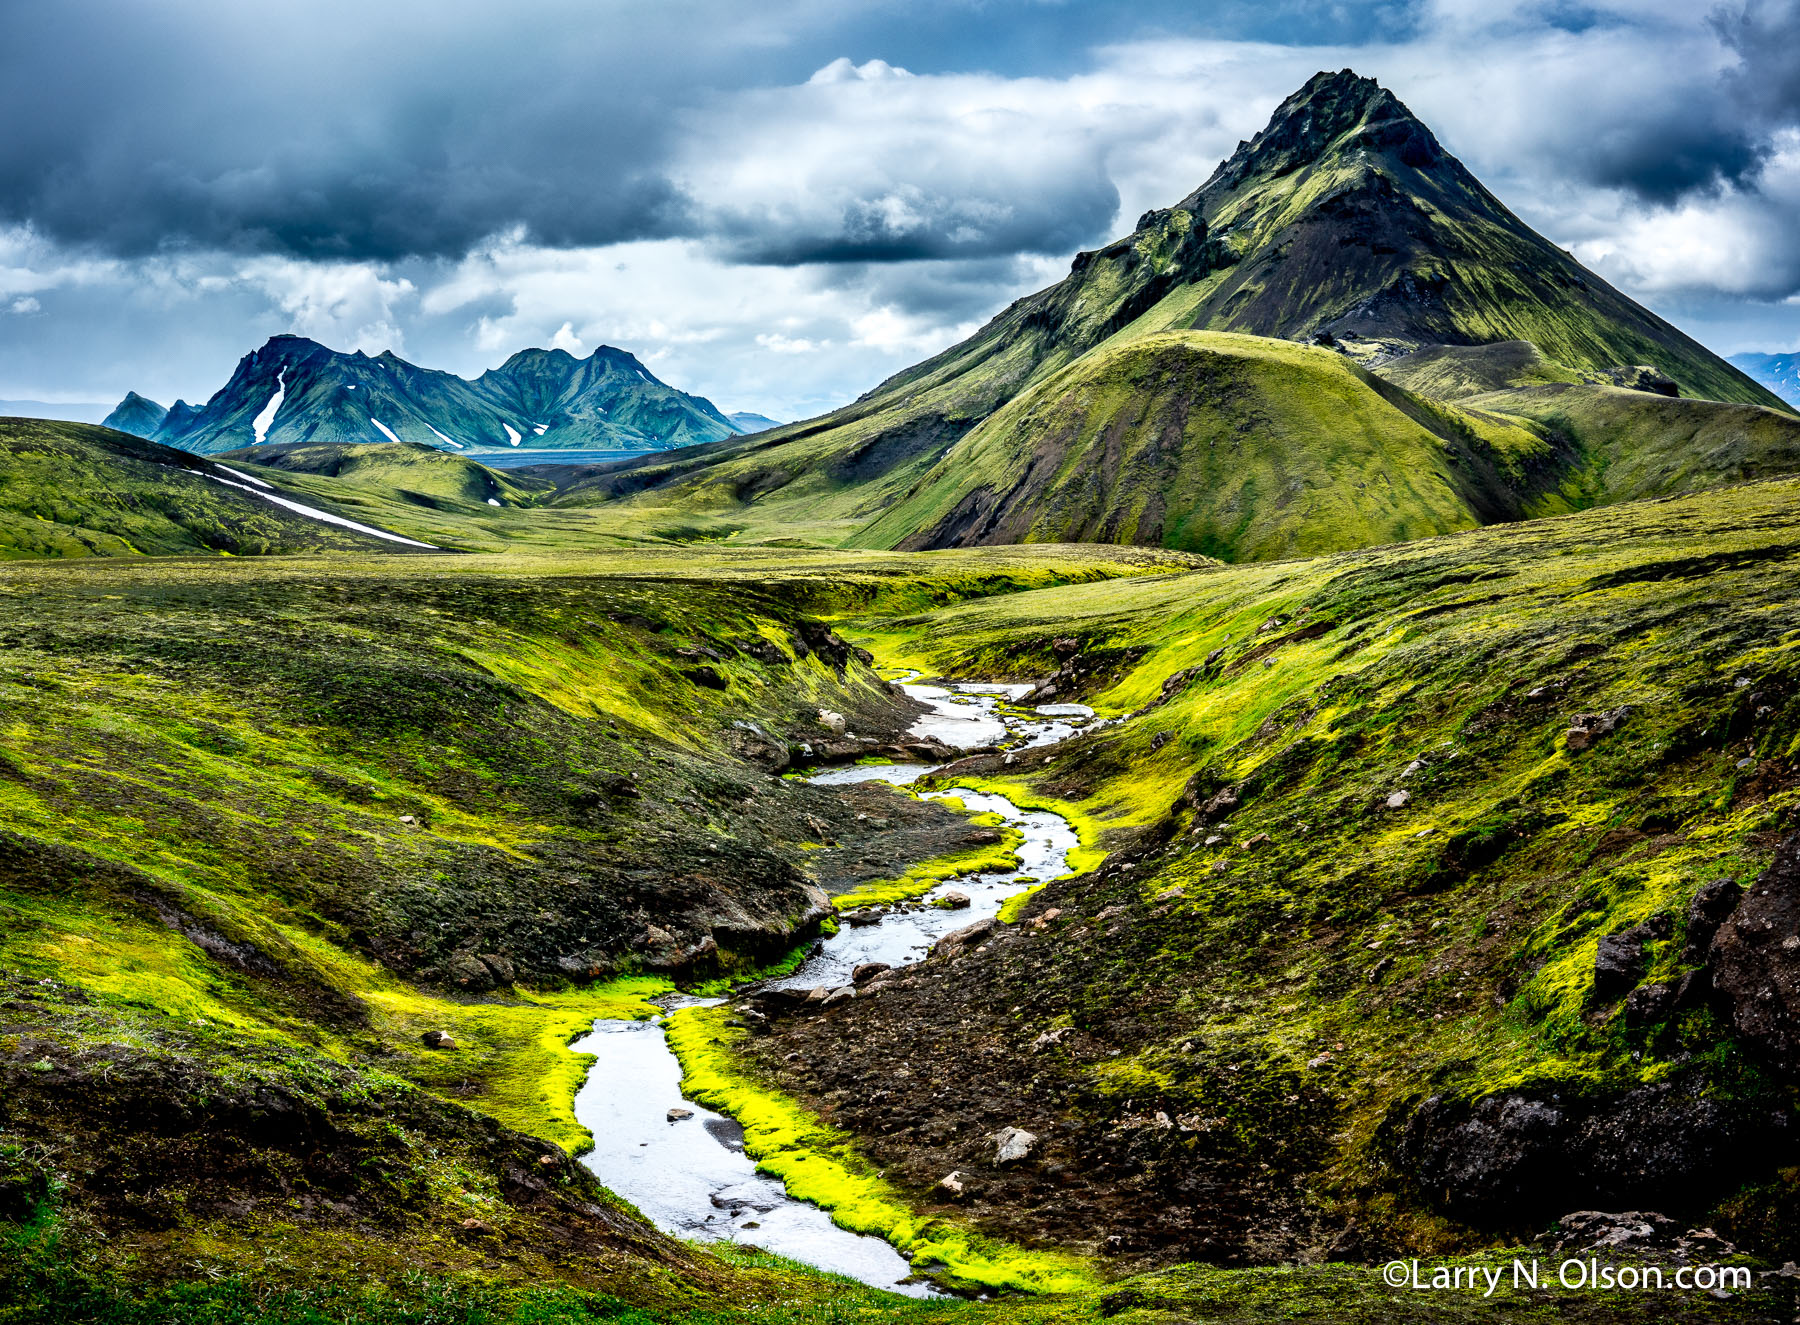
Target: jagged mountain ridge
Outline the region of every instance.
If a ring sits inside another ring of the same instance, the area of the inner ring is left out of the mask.
[[[649,450],[690,445],[737,435],[735,427],[709,402],[660,382],[631,353],[604,345],[584,360],[559,349],[521,351],[473,381],[409,363],[388,351],[376,356],[338,353],[305,337],[278,335],[240,361],[228,383],[201,407],[176,401],[148,437],[193,452],[216,454],[249,446],[403,441],[472,453],[520,448]],[[129,396],[114,414],[142,418],[153,401],[133,407]]]

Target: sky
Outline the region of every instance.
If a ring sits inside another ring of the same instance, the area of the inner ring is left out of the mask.
[[[242,355],[281,331],[473,376],[526,346],[625,347],[672,385],[783,420],[821,413],[971,332],[1013,299],[1061,279],[1074,253],[1129,232],[1142,211],[1181,199],[1316,70],[1350,67],[1387,85],[1525,221],[1719,352],[1800,350],[1800,0],[1594,0],[1199,0],[489,0],[318,0],[278,7],[209,0],[0,0],[0,398],[113,402],[131,388],[162,402],[206,399]]]

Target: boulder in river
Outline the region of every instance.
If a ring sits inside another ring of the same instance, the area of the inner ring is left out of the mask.
[[[865,908],[843,913],[839,916],[840,921],[853,927],[866,927],[880,924],[883,918],[883,912],[871,909]]]
[[[935,904],[946,909],[965,909],[971,906],[971,899],[967,894],[959,890],[952,890],[945,893],[938,898]]]
[[[852,984],[859,986],[865,984],[884,972],[893,969],[889,963],[881,962],[867,962],[857,965],[852,971]]]
[[[685,1107],[678,1106],[669,1108],[666,1115],[666,1120],[671,1123],[682,1121],[694,1117],[694,1110]]]

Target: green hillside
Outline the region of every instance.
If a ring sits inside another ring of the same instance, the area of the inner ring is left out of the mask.
[[[1034,542],[1128,543],[1172,547],[1240,562],[1415,539],[1517,514],[1526,474],[1543,467],[1551,448],[1533,432],[1411,399],[1331,351],[1242,334],[1185,332],[1123,340],[1092,352],[1012,401],[957,445],[908,495],[850,540],[869,546],[933,547]]]
[[[286,509],[258,495],[263,485],[198,457],[117,431],[91,425],[27,419],[0,419],[0,557],[67,557],[196,554],[262,555],[311,551],[373,551],[388,541]]]
[[[404,443],[350,444],[315,443],[286,446],[264,445],[225,453],[219,458],[289,473],[327,476],[348,485],[432,506],[441,498],[463,503],[514,506],[530,505],[555,489],[549,482],[483,466],[474,460],[425,445]]]
[[[899,500],[845,542],[856,546],[918,548],[1040,542],[1126,543],[1176,548],[1233,561],[1265,560],[1404,541],[1500,521],[1800,472],[1800,418],[1755,406],[1688,400],[1588,383],[1524,343],[1419,352],[1369,373],[1343,353],[1264,337],[1212,332],[1169,332],[1109,342],[1018,396],[965,437]]]

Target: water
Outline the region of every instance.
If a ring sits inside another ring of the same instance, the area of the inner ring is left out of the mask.
[[[542,464],[592,465],[634,458],[672,454],[682,448],[668,448],[651,450],[530,450],[524,449],[485,453],[469,453],[471,458],[486,466],[494,468],[508,468]]]
[[[686,1238],[739,1240],[880,1287],[918,1297],[935,1293],[928,1283],[908,1282],[912,1267],[883,1240],[839,1228],[818,1208],[788,1197],[780,1181],[757,1173],[736,1122],[680,1097],[680,1068],[657,1021],[601,1021],[572,1048],[598,1058],[575,1101],[576,1118],[595,1134],[595,1149],[582,1159],[604,1184],[634,1204],[663,1231]],[[769,987],[845,986],[855,965],[876,960],[896,967],[921,960],[944,934],[996,913],[1004,902],[1035,881],[1061,876],[1078,838],[1065,819],[1048,811],[1026,811],[996,793],[953,787],[927,795],[959,797],[970,810],[997,813],[1022,832],[1021,869],[965,876],[940,886],[917,901],[887,911],[878,925],[840,928],[800,969]],[[904,689],[932,709],[915,723],[910,734],[962,749],[1006,742],[1010,749],[1037,748],[1098,724],[1084,705],[1055,705],[1031,712],[1010,707],[1030,685],[957,684],[945,687],[906,682]],[[904,786],[940,766],[913,764],[830,768],[807,779],[823,786],[878,780]],[[969,907],[949,910],[922,904],[952,889],[970,897]],[[689,1109],[694,1116],[671,1124],[666,1117],[671,1108]],[[674,995],[660,1002],[671,1008],[700,1001]]]

